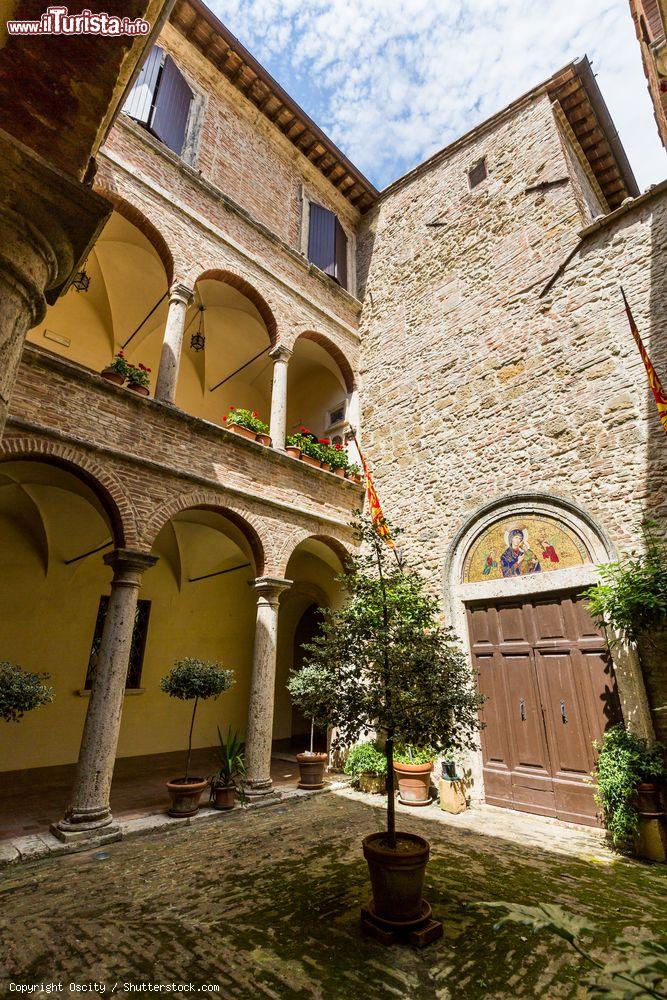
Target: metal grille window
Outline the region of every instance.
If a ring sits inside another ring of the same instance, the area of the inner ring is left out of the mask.
[[[474,165],[468,172],[469,186],[471,190],[485,180],[488,174],[487,168],[486,159],[482,158],[474,164]]]
[[[138,689],[141,685],[141,679],[151,605],[151,601],[140,599],[137,603],[125,689]],[[109,597],[103,594],[100,599],[85,682],[85,690],[91,690],[93,674],[97,663],[104,625],[108,607]]]
[[[178,154],[182,152],[193,93],[173,59],[158,46],[154,46],[145,63],[122,110],[135,120],[143,124],[169,148]]]
[[[309,215],[308,259],[318,267],[337,281],[342,287],[347,288],[347,237],[336,215],[327,209],[315,203],[311,203]]]

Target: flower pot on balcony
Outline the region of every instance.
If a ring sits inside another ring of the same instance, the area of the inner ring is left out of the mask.
[[[127,384],[127,389],[132,392],[139,395],[146,396],[146,397],[150,395],[150,389],[146,386],[141,385],[132,383]]]
[[[334,469],[333,468],[334,475],[335,475],[340,478],[345,478],[345,468],[341,466]]]
[[[304,453],[301,453],[301,461],[313,467],[320,468],[321,464],[320,460]]]
[[[321,462],[320,464],[322,469],[325,471],[330,472],[331,470],[331,466],[330,464],[325,462]]]
[[[271,447],[272,441],[270,435],[263,433],[258,433],[256,438],[259,443],[267,447]]]
[[[285,450],[287,455],[296,459],[300,459],[301,455],[301,449],[295,446],[287,446]]]
[[[101,376],[106,380],[117,385],[123,385],[125,381],[125,377],[121,375],[112,367],[107,367],[100,372]]]
[[[398,783],[399,793],[399,801],[403,804],[413,806],[425,806],[431,803],[430,790],[430,781],[434,763],[418,764],[407,764],[394,762],[394,773]]]
[[[238,435],[254,441],[258,438],[256,432],[237,424],[232,423],[228,424],[228,429]]]

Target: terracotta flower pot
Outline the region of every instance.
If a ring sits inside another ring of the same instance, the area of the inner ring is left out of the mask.
[[[662,805],[660,789],[657,783],[653,782],[643,782],[638,785],[637,790],[637,806],[640,816],[644,817],[653,818],[664,814],[664,810]]]
[[[301,449],[295,446],[287,446],[285,450],[286,454],[296,459],[300,459],[301,455]]]
[[[183,818],[194,815],[198,812],[200,796],[208,784],[207,779],[193,776],[186,782],[184,778],[174,779],[166,784],[171,798],[171,806],[168,811],[169,815],[176,817]]]
[[[320,460],[309,455],[302,453],[301,456],[301,461],[313,467],[320,468],[321,465]]]
[[[422,895],[425,871],[429,856],[429,843],[417,835],[406,833],[397,833],[398,850],[391,851],[386,844],[387,834],[382,832],[369,835],[363,841],[363,852],[368,864],[373,896],[373,911],[379,918],[394,922],[407,922],[419,920],[422,913]]]
[[[359,775],[358,780],[359,790],[365,793],[372,794],[383,794],[386,789],[386,775],[373,772],[364,772]]]
[[[257,433],[245,427],[236,424],[230,423],[227,428],[232,431],[238,435],[254,441],[255,441],[257,437]]]
[[[345,471],[344,467],[336,467],[333,471],[336,476],[340,478],[345,478]]]
[[[414,806],[424,806],[430,804],[430,779],[433,768],[433,763],[419,764],[405,764],[394,762],[394,773],[398,783],[399,793],[399,801],[403,804]]]
[[[127,384],[127,389],[139,395],[146,396],[146,397],[150,395],[150,389],[146,386],[130,383]]]
[[[235,807],[236,786],[233,784],[227,786],[219,785],[215,785],[213,791],[213,805],[218,809],[222,810],[231,809]]]
[[[297,787],[308,790],[314,790],[321,789],[324,785],[324,773],[328,760],[328,755],[325,753],[315,753],[305,752],[297,754],[297,761],[299,765],[300,775],[300,780]]]
[[[125,381],[125,377],[120,374],[114,369],[109,366],[101,371],[101,376],[106,380],[117,385],[123,385]]]
[[[261,432],[257,434],[257,441],[261,444],[267,447],[271,447],[272,441],[270,435]]]
[[[321,468],[325,471],[331,471],[331,466],[330,464],[325,462],[321,462],[320,464]]]

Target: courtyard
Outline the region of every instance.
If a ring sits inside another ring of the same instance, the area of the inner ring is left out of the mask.
[[[609,851],[601,833],[483,805],[456,817],[444,814],[435,806],[413,811],[399,806],[398,828],[425,835],[432,845],[425,892],[444,928],[444,938],[421,951],[406,947],[386,947],[360,936],[359,909],[369,896],[368,871],[359,847],[362,836],[382,826],[384,799],[345,789],[250,811],[241,809],[200,824],[115,843],[101,849],[5,868],[0,922],[3,950],[0,975],[2,996],[10,996],[10,983],[28,985],[48,982],[83,985],[97,982],[122,994],[129,984],[185,984],[218,986],[217,996],[288,998],[435,998],[583,997],[578,963],[562,941],[516,926],[494,930],[495,917],[470,906],[482,901],[550,902],[589,919],[599,928],[592,950],[606,953],[624,927],[638,936],[657,938],[667,930],[665,867],[632,862]]]

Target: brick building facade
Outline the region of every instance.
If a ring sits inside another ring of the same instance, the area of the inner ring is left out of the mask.
[[[529,714],[540,700],[539,657],[571,654],[568,670],[576,705],[555,694],[581,740],[599,732],[600,718],[587,706],[603,686],[609,717],[617,710],[641,732],[652,732],[650,709],[638,665],[631,654],[615,655],[615,674],[575,595],[595,577],[594,565],[639,542],[640,519],[665,513],[665,443],[621,305],[621,280],[657,369],[667,366],[663,319],[667,200],[662,186],[640,195],[586,60],[575,62],[379,194],[198,0],[178,0],[124,114],[99,152],[94,187],[115,209],[86,264],[90,286],[61,297],[28,336],[0,448],[6,569],[0,609],[10,627],[2,657],[51,674],[58,698],[26,721],[1,760],[4,771],[80,761],[67,816],[55,829],[63,839],[117,836],[108,800],[115,757],[158,753],[181,747],[180,715],[158,690],[159,677],[177,655],[222,659],[237,671],[237,685],[225,703],[224,718],[247,735],[251,791],[269,793],[272,742],[298,736],[284,684],[301,615],[340,599],[335,576],[353,543],[348,521],[362,499],[361,486],[287,455],[284,437],[305,423],[316,433],[343,436],[350,424],[359,428],[389,518],[405,527],[405,555],[427,575],[489,688],[479,656],[504,657],[503,638],[489,634],[512,610],[515,628],[551,628],[547,636],[512,635],[512,652],[531,661]],[[554,758],[554,733],[520,749],[513,721],[489,717],[482,758],[472,767],[475,795],[520,808],[591,822],[581,791],[591,740],[564,777]],[[474,556],[489,532],[517,533],[539,550],[529,573],[500,574],[501,550],[490,552],[486,577]],[[99,373],[123,347],[129,360],[151,367],[150,399],[103,380]],[[223,426],[230,405],[254,407],[271,425],[272,446],[243,439]],[[151,602],[140,684],[126,686],[138,601]],[[85,683],[101,595],[108,600],[92,692]],[[156,116],[168,82],[185,109],[179,130]],[[222,708],[204,706],[199,746],[213,743]],[[500,671],[494,706],[516,694],[511,677]],[[540,788],[526,798],[520,772]]]

